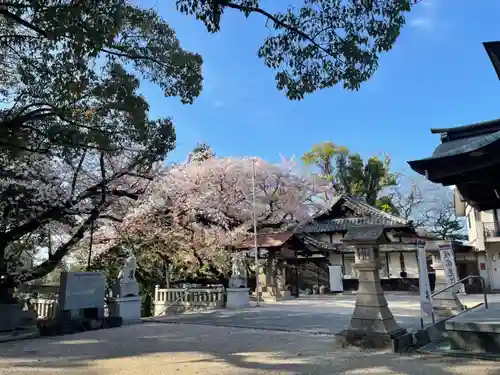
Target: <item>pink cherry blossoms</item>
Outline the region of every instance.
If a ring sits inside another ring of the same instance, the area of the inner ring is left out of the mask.
[[[134,235],[156,247],[161,243],[167,248],[167,256],[171,261],[184,262],[196,268],[216,259],[227,263],[228,255],[227,249],[248,236],[252,226],[253,204],[252,181],[252,158],[210,158],[203,161],[194,161],[168,168],[155,179],[142,198],[126,217],[120,228],[121,235]],[[256,213],[259,231],[271,231],[280,230],[306,221],[315,213],[322,209],[331,192],[328,184],[311,176],[300,175],[289,161],[278,165],[271,164],[261,159],[255,159]]]

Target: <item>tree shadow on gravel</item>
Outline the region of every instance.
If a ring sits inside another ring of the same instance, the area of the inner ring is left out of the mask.
[[[337,348],[332,335],[314,335],[221,327],[155,323],[145,323],[115,329],[103,330],[58,337],[37,339],[0,344],[0,375],[4,368],[15,368],[15,374],[31,374],[36,369],[49,371],[58,369],[77,374],[90,374],[121,373],[121,369],[126,368],[132,373],[169,373],[176,370],[189,375],[188,367],[197,364],[204,374],[219,374],[218,365],[223,364],[240,370],[257,370],[272,373],[311,374],[354,374],[366,371],[379,374],[401,374],[414,375],[418,374],[445,375],[468,373],[475,373],[483,375],[500,375],[499,363],[465,359],[392,354],[394,353]],[[92,368],[98,363],[105,364],[99,371]],[[165,372],[167,364],[171,370]]]

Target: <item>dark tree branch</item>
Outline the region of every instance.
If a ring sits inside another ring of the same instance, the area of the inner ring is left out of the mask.
[[[4,16],[6,18],[10,19],[23,26],[47,38],[48,34],[43,30],[37,26],[32,24],[13,13],[12,13],[5,8],[3,8],[4,4],[0,4],[1,8],[0,9],[0,14]]]
[[[227,0],[218,0],[220,6],[239,10],[245,12],[255,13],[260,14],[272,21],[278,26],[291,31],[299,35],[303,38],[308,41],[314,46],[328,55],[332,56],[332,53],[317,43],[312,37],[293,26],[283,22],[273,15],[260,8],[256,7],[241,6],[241,5],[231,3]]]
[[[104,207],[104,205],[100,206],[96,206],[93,212],[78,229],[67,242],[58,247],[56,251],[49,258],[41,264],[28,271],[24,271],[18,274],[13,274],[13,277],[17,285],[23,283],[40,278],[54,270],[71,248],[72,248],[82,239],[94,220],[98,217],[100,212]]]

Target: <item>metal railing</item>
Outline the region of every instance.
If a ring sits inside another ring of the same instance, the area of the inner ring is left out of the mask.
[[[467,280],[472,279],[479,279],[481,283],[484,298],[484,305],[487,310],[488,308],[488,302],[486,284],[485,280],[482,276],[476,275],[470,275],[460,280],[459,280],[452,284],[432,294],[433,298],[438,295],[446,291],[451,289],[461,283],[462,283]],[[432,318],[433,324],[435,321],[434,308],[432,314]],[[475,305],[469,309],[473,309],[483,304],[483,303],[478,303],[480,304]],[[466,307],[465,305],[465,310],[470,310]]]

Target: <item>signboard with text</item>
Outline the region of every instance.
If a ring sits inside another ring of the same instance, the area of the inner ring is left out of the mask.
[[[443,266],[443,269],[447,285],[451,285],[457,282],[459,279],[458,273],[456,265],[454,253],[452,247],[451,242],[443,244],[438,246],[440,254],[441,262]],[[461,290],[461,285],[457,285],[457,287],[452,289],[456,291]]]
[[[425,251],[426,245],[425,241],[419,239],[417,242],[417,247],[419,266],[419,284],[420,300],[421,308],[422,312],[430,316],[433,312],[432,297],[427,267],[426,256]]]

